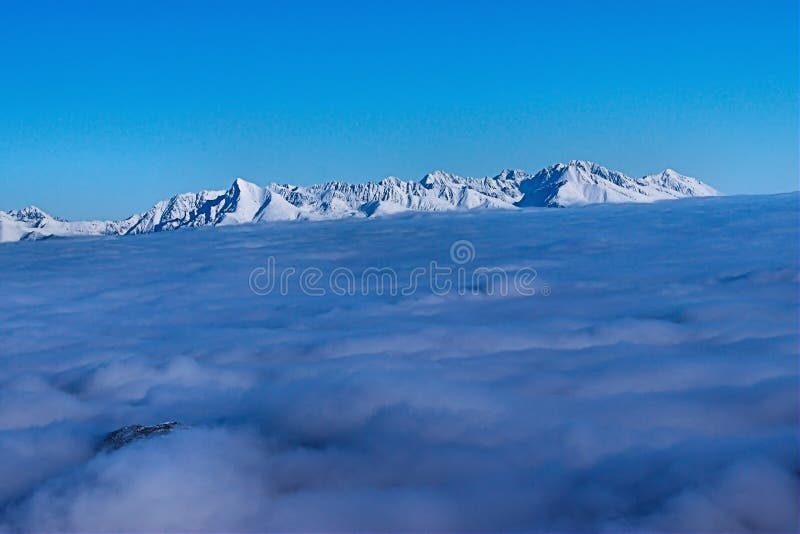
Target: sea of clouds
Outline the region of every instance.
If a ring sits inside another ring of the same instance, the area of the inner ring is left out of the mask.
[[[800,478],[798,451],[798,194],[580,208],[399,216],[382,219],[274,224],[175,232],[133,237],[53,240],[0,245],[0,531],[500,531],[797,531]],[[410,294],[309,295],[293,284],[283,293],[259,294],[251,289],[252,273],[274,257],[276,269],[362,270],[387,266],[402,277],[432,261],[448,266],[455,241],[474,247],[465,267],[494,266],[512,275],[523,269],[536,270],[535,295],[473,291],[439,294],[423,284]],[[153,424],[176,419],[185,427],[110,451],[97,449],[105,434],[128,424]]]

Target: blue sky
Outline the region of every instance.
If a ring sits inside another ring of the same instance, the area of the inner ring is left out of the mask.
[[[438,167],[465,175],[490,175],[507,166],[535,170],[558,161],[587,158],[637,176],[669,167],[700,178],[728,193],[767,193],[798,189],[798,9],[796,0],[762,2],[579,0],[486,2],[236,2],[2,2],[0,20],[0,210],[32,204],[67,218],[120,217],[146,209],[155,201],[181,191],[227,187],[237,175],[261,183],[276,181],[306,184],[332,179],[365,180],[394,175],[413,180]]]

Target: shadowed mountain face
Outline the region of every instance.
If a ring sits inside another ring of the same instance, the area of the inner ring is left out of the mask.
[[[441,171],[430,173],[417,182],[390,177],[380,181],[357,184],[333,182],[306,187],[274,184],[262,187],[238,178],[227,191],[205,190],[198,193],[184,193],[159,202],[146,212],[120,221],[66,221],[52,216],[33,206],[20,210],[0,213],[0,242],[39,239],[52,236],[88,235],[123,235],[149,233],[191,227],[226,225],[284,220],[368,217],[411,211],[434,211],[467,210],[480,208],[515,209],[519,207],[565,207],[601,203],[650,202],[670,199],[720,195],[717,191],[704,183],[671,170],[637,179],[590,162],[577,160],[548,167],[532,175],[522,170],[505,170],[493,177],[467,178]]]

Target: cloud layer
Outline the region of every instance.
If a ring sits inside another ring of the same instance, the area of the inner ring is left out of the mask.
[[[376,220],[264,225],[135,237],[23,243],[2,247],[0,316],[0,530],[53,531],[368,531],[790,531],[798,528],[798,195],[561,210],[413,216]],[[550,296],[435,295],[423,288],[411,296],[253,295],[248,286],[249,273],[273,255],[281,267],[360,270],[388,266],[404,274],[433,260],[446,264],[451,243],[466,239],[475,246],[474,266],[534,267]],[[105,453],[96,451],[103,434],[125,425],[156,423],[176,419],[189,427]]]

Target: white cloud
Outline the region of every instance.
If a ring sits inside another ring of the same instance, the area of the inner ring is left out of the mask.
[[[244,227],[119,239],[52,241],[4,246],[0,261],[5,297],[0,302],[0,529],[67,531],[315,530],[320,531],[584,530],[783,531],[798,527],[798,260],[797,195],[766,198],[757,212],[746,198],[638,206],[441,216]],[[553,291],[549,297],[436,296],[424,289],[410,297],[254,295],[248,289],[248,273],[272,254],[286,267],[391,266],[401,272],[447,256],[452,241],[468,239],[478,252],[474,264],[533,266]],[[105,432],[133,423],[149,424],[176,419],[190,428],[138,442],[109,454],[95,449]]]

